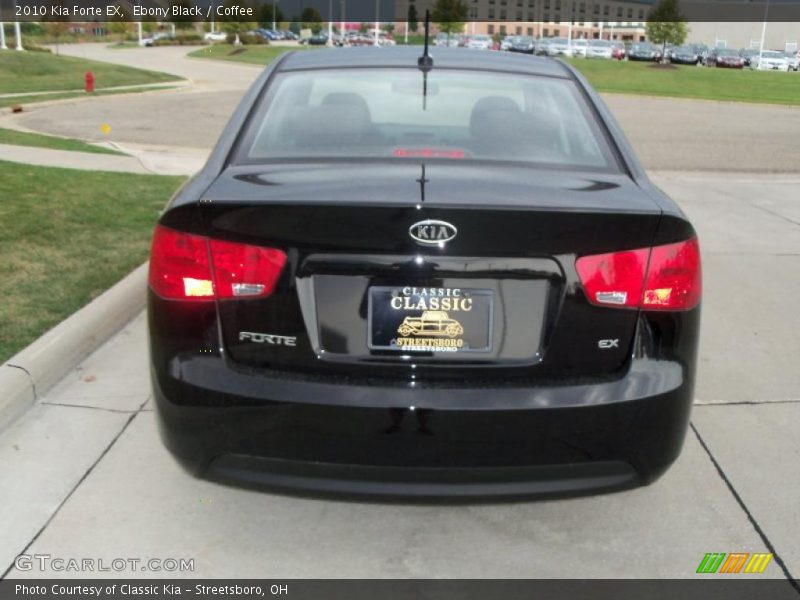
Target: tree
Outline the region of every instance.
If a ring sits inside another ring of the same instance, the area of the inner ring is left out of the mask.
[[[182,16],[185,15],[191,15],[193,10],[193,4],[191,0],[172,0],[171,4],[169,21],[175,24],[175,28],[183,30],[192,28],[195,20],[194,16]],[[172,7],[177,7],[177,15]]]
[[[264,28],[271,28],[273,22],[278,23],[284,21],[284,16],[280,8],[275,9],[275,4],[272,2],[267,2],[262,4],[259,16],[259,23]],[[273,10],[275,14],[273,18]]]
[[[410,32],[416,33],[418,29],[418,17],[416,9],[414,4],[410,4],[408,9],[407,18],[407,27]]]
[[[662,45],[662,61],[666,62],[666,43],[682,45],[688,35],[688,29],[685,17],[682,13],[677,0],[661,0],[648,14],[648,21],[646,26],[648,39],[653,43]]]
[[[257,28],[257,22],[240,21],[233,11],[224,11],[232,14],[225,16],[219,16],[218,19],[220,22],[221,29],[225,32],[233,35],[237,35],[246,31],[249,31]],[[223,5],[226,9],[236,7],[244,9],[251,8],[246,0],[226,0]]]
[[[47,35],[54,39],[55,44],[56,54],[59,54],[59,40],[69,32],[69,17],[57,9],[65,6],[64,0],[55,0],[51,6],[55,7],[48,16],[43,19],[43,25]]]
[[[323,19],[319,11],[313,7],[305,7],[300,16],[303,28],[307,29],[311,29],[314,34],[321,32]]]
[[[118,36],[120,41],[124,41],[129,33],[132,17],[126,10],[125,6],[120,5],[120,14],[113,16],[109,24],[109,30],[114,34]]]
[[[461,0],[437,0],[430,19],[438,24],[439,31],[447,34],[448,43],[449,45],[449,38],[452,33],[462,32],[468,16],[468,8],[465,2]]]

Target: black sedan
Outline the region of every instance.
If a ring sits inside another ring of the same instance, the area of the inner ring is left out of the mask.
[[[720,48],[713,48],[706,57],[706,66],[715,66],[719,68],[735,68],[740,69],[745,66],[745,62],[744,58],[740,56],[739,52],[732,49]]]
[[[559,494],[618,489],[653,482],[679,457],[693,400],[701,292],[700,257],[695,230],[676,204],[650,183],[603,101],[571,66],[549,59],[438,48],[432,61],[413,47],[287,53],[274,61],[245,95],[204,168],[170,201],[154,232],[149,277],[148,310],[152,383],[163,440],[190,471],[216,480],[275,489],[418,496]]]
[[[662,56],[661,50],[652,44],[644,42],[642,43],[637,43],[632,45],[628,51],[627,56],[629,60],[638,61],[650,61],[654,62],[660,60]]]
[[[673,49],[670,53],[669,59],[672,64],[681,64],[696,65],[701,62],[702,58],[692,46],[680,46]]]
[[[534,54],[536,46],[535,39],[531,36],[515,36],[510,41],[509,51],[530,54]]]

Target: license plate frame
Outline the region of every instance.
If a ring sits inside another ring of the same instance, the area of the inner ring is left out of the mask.
[[[394,286],[369,286],[367,291],[368,301],[367,312],[368,316],[367,345],[370,350],[399,352],[403,354],[419,354],[423,355],[486,354],[491,353],[493,345],[494,291],[490,289],[443,286],[398,285]]]

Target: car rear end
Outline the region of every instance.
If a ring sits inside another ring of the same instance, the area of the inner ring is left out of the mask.
[[[609,59],[613,58],[613,47],[611,43],[603,40],[594,40],[589,42],[586,52],[586,58],[596,58]]]
[[[699,317],[700,279],[699,251],[692,226],[671,202],[647,182],[601,102],[569,68],[548,62],[542,75],[448,69],[448,52],[425,80],[417,68],[326,68],[321,57],[287,60],[251,96],[253,110],[241,109],[205,171],[173,201],[155,230],[150,272],[149,317],[153,386],[165,444],[191,470],[221,480],[309,490],[414,495],[548,494],[619,488],[653,481],[677,458],[686,431],[692,399]]]

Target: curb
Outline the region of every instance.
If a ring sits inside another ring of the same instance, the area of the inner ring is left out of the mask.
[[[139,90],[123,91],[92,96],[84,93],[84,95],[58,99],[44,100],[37,102],[27,102],[22,104],[23,108],[27,107],[36,108],[45,108],[51,106],[79,102],[107,97],[127,96],[184,91],[190,89],[194,86],[193,82],[187,79],[188,84],[157,87],[152,89],[146,88]],[[10,106],[0,108],[0,116],[10,115],[14,114]],[[181,80],[173,83],[182,84]],[[23,114],[30,111],[23,110]],[[44,135],[52,135],[50,134],[41,134]]]
[[[141,265],[119,282],[43,335],[0,366],[0,431],[34,405],[35,401],[145,308],[146,301],[147,267],[147,263]]]

